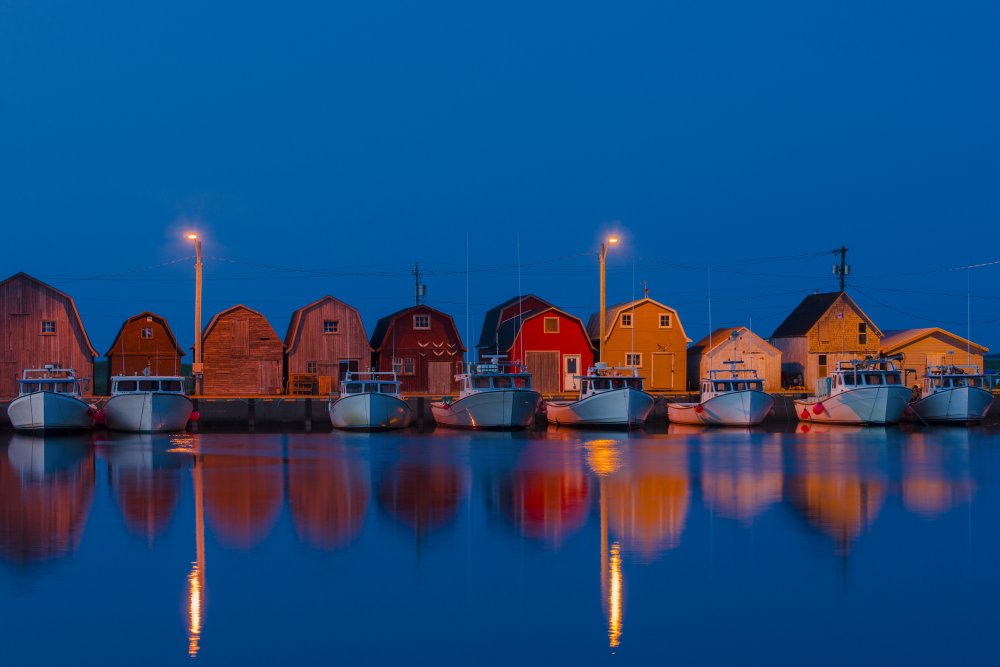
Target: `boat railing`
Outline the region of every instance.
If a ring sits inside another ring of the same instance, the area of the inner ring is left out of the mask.
[[[981,371],[979,366],[975,365],[964,365],[951,364],[947,365],[932,365],[927,367],[927,376],[954,375],[976,375],[974,376],[984,375]]]
[[[377,371],[372,370],[363,372],[353,371],[348,371],[345,376],[342,382],[385,382],[389,381],[394,382],[398,382],[398,374],[394,371]]]

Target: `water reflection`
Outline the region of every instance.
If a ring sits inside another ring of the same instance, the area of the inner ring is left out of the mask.
[[[448,525],[457,515],[465,490],[462,470],[455,461],[453,449],[440,442],[403,446],[398,460],[383,466],[378,483],[378,501],[381,508],[396,521],[410,529],[418,538]]]
[[[252,548],[267,536],[281,512],[284,490],[282,441],[275,439],[255,439],[253,446],[247,442],[247,436],[235,435],[213,435],[211,453],[205,453],[202,458],[204,473],[206,516],[217,540],[226,546],[247,549]]]
[[[95,484],[95,464],[89,436],[69,437],[44,437],[17,434],[12,437],[4,455],[0,455],[0,553],[6,559],[19,563],[38,562],[69,555],[78,548],[92,504]]]
[[[698,449],[701,461],[701,488],[705,503],[717,514],[748,523],[771,506],[781,501],[783,489],[782,450],[780,442],[772,437],[766,441],[752,444],[745,442],[713,442],[700,445]]]
[[[976,486],[968,475],[968,430],[964,428],[939,429],[932,434],[917,432],[910,435],[901,447],[902,496],[905,507],[912,512],[933,518],[963,503],[970,502]]]

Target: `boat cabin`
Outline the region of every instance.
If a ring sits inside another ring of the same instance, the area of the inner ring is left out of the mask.
[[[702,381],[701,390],[703,401],[707,395],[711,396],[726,393],[748,391],[764,392],[764,380],[758,374],[755,368],[735,368],[739,365],[743,365],[743,361],[728,361],[723,363],[729,366],[729,368],[720,370],[710,370],[707,377]]]
[[[24,369],[22,378],[18,380],[19,394],[22,396],[39,392],[47,392],[65,394],[76,396],[82,395],[84,387],[89,381],[83,378],[76,378],[74,370],[70,369],[45,368],[43,369]]]
[[[111,392],[113,396],[125,394],[146,393],[170,393],[184,395],[184,378],[180,376],[116,376],[112,378]]]
[[[394,372],[372,372],[363,373],[347,372],[340,384],[340,392],[341,396],[361,394],[385,394],[395,396],[400,394],[400,382]]]
[[[864,360],[840,362],[829,378],[821,379],[818,395],[822,396],[868,386],[893,385],[903,385],[902,373],[891,360],[881,360]]]
[[[988,378],[980,372],[979,366],[961,366],[952,365],[948,366],[932,366],[928,368],[928,372],[923,378],[923,396],[949,389],[969,387],[990,390]]]
[[[625,389],[634,389],[640,391],[644,390],[643,378],[638,376],[635,367],[621,367],[609,368],[600,363],[588,369],[588,374],[583,376],[577,376],[580,383],[580,398],[604,392]]]
[[[508,362],[501,359],[502,355],[487,355],[488,362],[473,364],[469,365],[469,372],[457,375],[456,379],[461,383],[462,394],[489,391],[512,389],[523,389],[530,390],[532,386],[532,377],[525,366],[516,362]]]

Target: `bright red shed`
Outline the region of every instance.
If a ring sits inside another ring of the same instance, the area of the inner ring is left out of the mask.
[[[461,371],[464,349],[456,326],[451,316],[425,305],[418,305],[398,311],[379,320],[372,336],[371,345],[375,353],[377,370],[384,372],[397,371],[403,392],[424,393],[443,395],[457,392],[458,388],[453,376]]]

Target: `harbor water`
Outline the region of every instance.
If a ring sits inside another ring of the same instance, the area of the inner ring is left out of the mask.
[[[995,664],[1000,576],[1000,431],[997,427],[904,429],[815,427],[807,433],[676,428],[627,433],[557,429],[520,433],[232,433],[34,437],[0,432],[0,592],[7,664],[128,665],[407,665],[651,664],[694,665]]]

